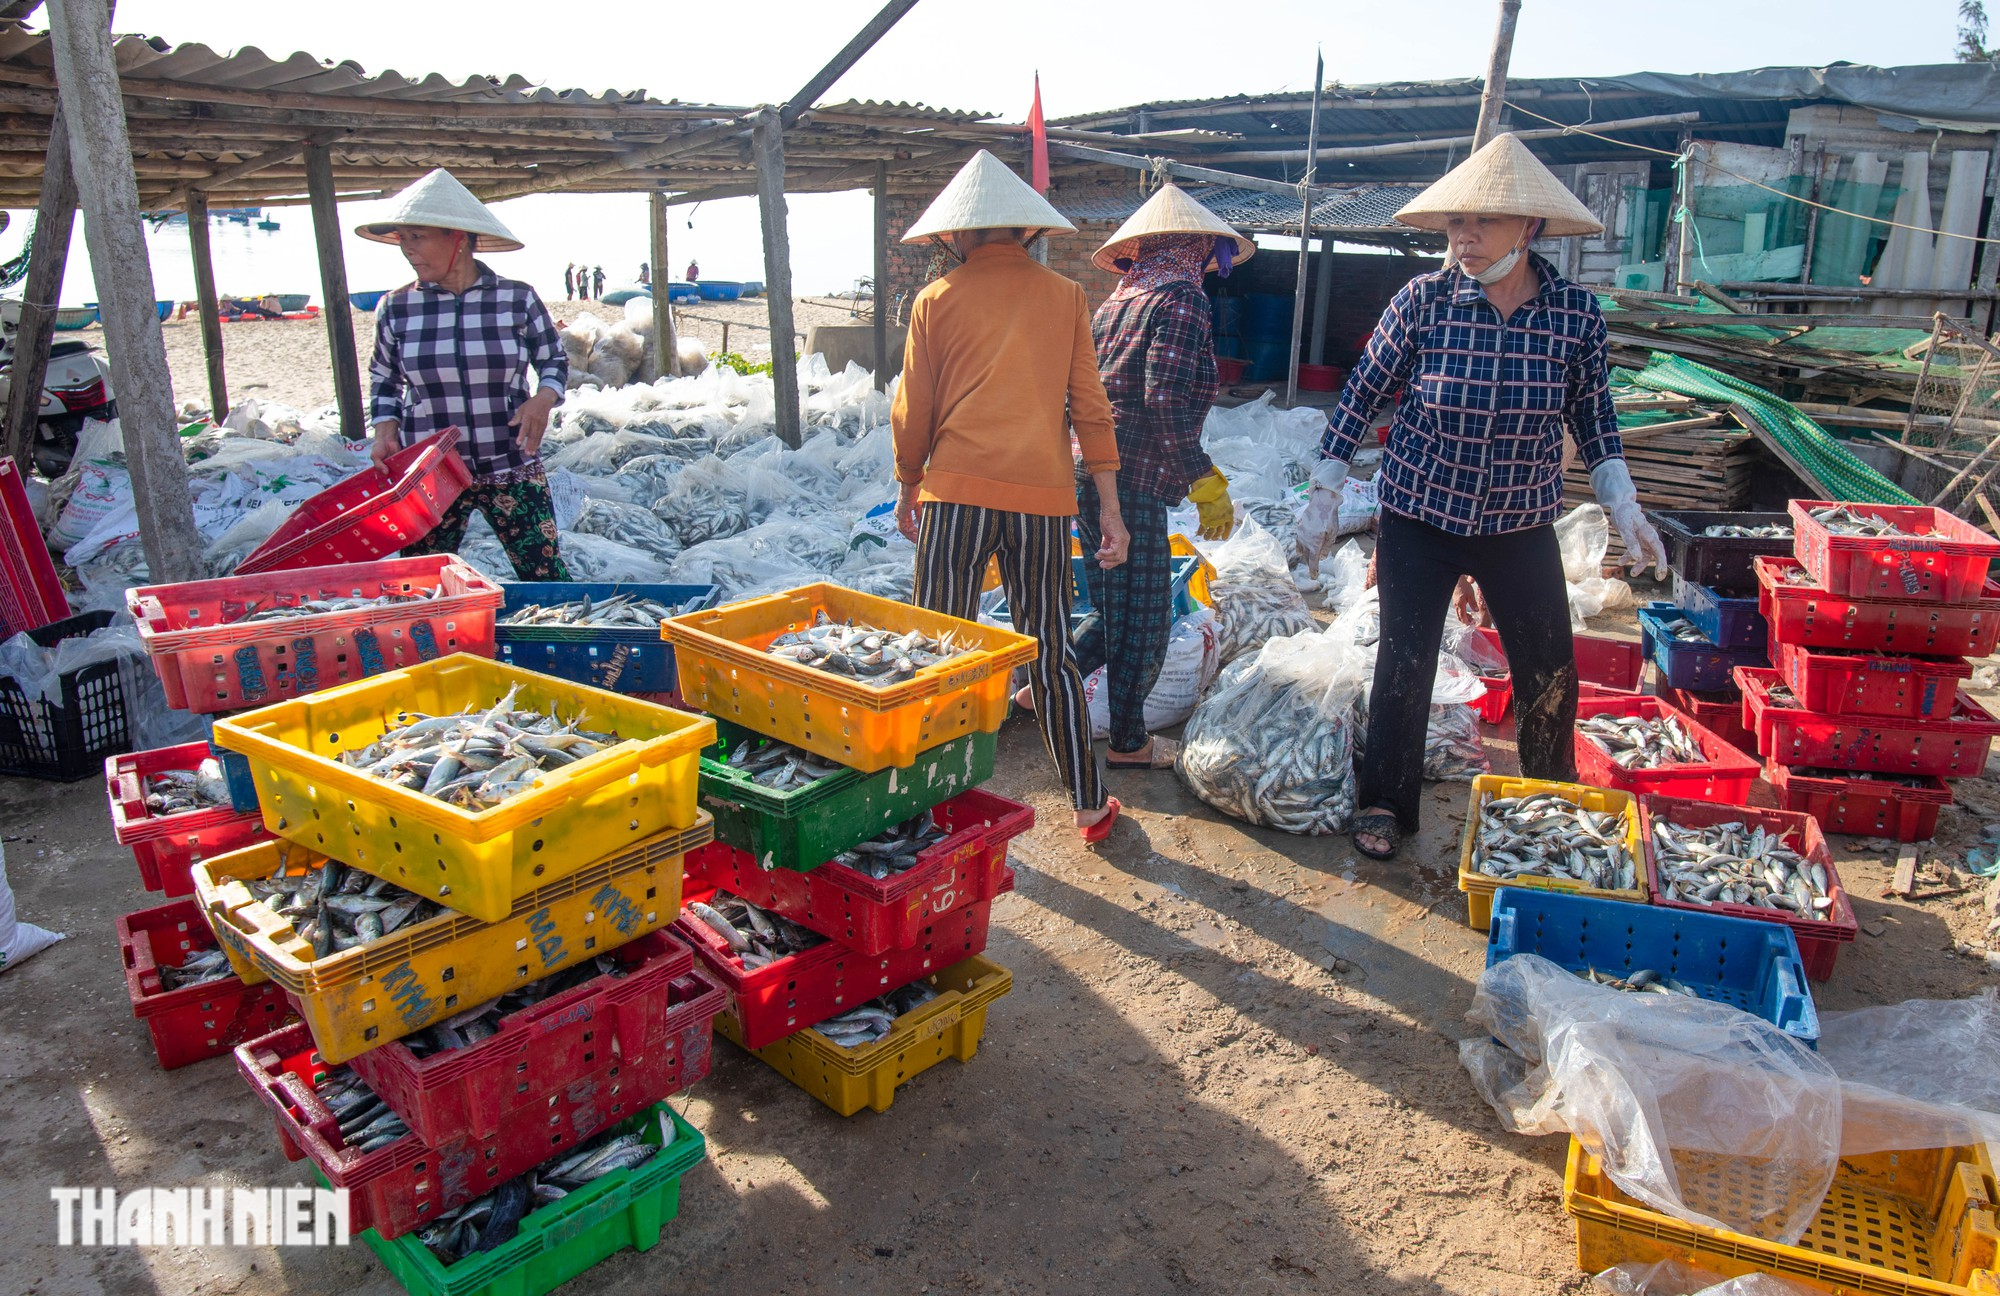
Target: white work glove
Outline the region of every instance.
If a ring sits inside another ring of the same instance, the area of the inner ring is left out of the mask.
[[[1348,463],[1332,459],[1321,459],[1311,472],[1311,486],[1306,505],[1298,519],[1295,535],[1298,561],[1310,572],[1316,571],[1336,536],[1338,525],[1338,510],[1343,484],[1351,467]]]
[[[1656,580],[1664,580],[1667,573],[1667,561],[1663,544],[1656,530],[1646,519],[1638,503],[1636,487],[1623,458],[1612,458],[1599,463],[1591,472],[1593,487],[1598,501],[1616,527],[1624,543],[1628,573],[1636,575],[1650,563]]]

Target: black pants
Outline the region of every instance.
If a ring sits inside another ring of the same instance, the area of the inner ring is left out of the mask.
[[[1460,537],[1383,509],[1379,516],[1377,576],[1381,610],[1381,629],[1357,806],[1392,810],[1406,832],[1417,829],[1428,707],[1445,616],[1459,578],[1470,575],[1480,586],[1507,654],[1515,693],[1520,767],[1525,778],[1574,781],[1573,731],[1579,690],[1561,555],[1552,525],[1501,534]]]

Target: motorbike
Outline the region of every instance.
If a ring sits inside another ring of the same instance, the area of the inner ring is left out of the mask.
[[[67,471],[77,445],[77,438],[86,419],[109,421],[119,416],[109,365],[96,347],[78,338],[53,341],[36,419],[33,461],[36,470],[52,480]],[[21,310],[19,301],[0,302],[0,408],[4,408],[11,392],[14,351]]]

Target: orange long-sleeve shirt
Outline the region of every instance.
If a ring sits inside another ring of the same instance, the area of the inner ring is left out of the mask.
[[[1087,471],[1115,471],[1119,465],[1111,407],[1099,375],[1083,287],[1037,263],[1016,243],[988,243],[973,250],[965,263],[920,292],[912,307],[902,377],[892,414],[897,479],[904,484],[921,484],[920,499],[1049,516],[1069,516],[1076,511],[1071,425]]]

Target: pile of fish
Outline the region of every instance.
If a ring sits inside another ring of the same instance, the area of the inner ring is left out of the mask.
[[[246,885],[254,897],[292,925],[296,935],[312,944],[315,959],[369,944],[405,927],[412,927],[451,911],[431,900],[329,858],[317,867],[291,871],[286,863],[266,878],[247,880]]]
[[[1583,975],[1589,982],[1626,993],[1641,993],[1698,997],[1694,991],[1670,975],[1650,969],[1637,969],[1620,978],[1589,968]]]
[[[1740,904],[1787,912],[1801,918],[1829,921],[1833,905],[1826,866],[1806,859],[1779,834],[1733,821],[1706,827],[1688,827],[1655,818],[1652,831],[1658,885],[1664,898],[1698,904]]]
[[[398,606],[434,601],[443,596],[444,590],[441,585],[427,592],[386,594],[378,597],[358,597],[306,600],[295,603],[278,603],[267,606],[259,602],[248,603],[233,615],[226,615],[223,624],[245,624],[280,621],[333,613],[372,612]]]
[[[1300,633],[1315,628],[1311,612],[1289,577],[1281,581],[1249,579],[1233,580],[1220,576],[1210,581],[1210,599],[1215,612],[1219,660],[1226,664],[1260,647],[1270,639]]]
[[[1677,642],[1708,644],[1709,640],[1691,621],[1683,617],[1678,617],[1661,623]]]
[[[795,791],[822,779],[846,772],[845,768],[775,739],[765,739],[760,746],[752,739],[746,739],[727,755],[726,764],[736,771],[748,775],[753,783],[778,792]]]
[[[1673,716],[1650,717],[1599,715],[1577,721],[1577,729],[1611,756],[1613,763],[1624,769],[1653,769],[1668,765],[1704,763],[1707,759],[1695,737]]]
[[[1453,781],[1468,782],[1475,776],[1492,773],[1491,761],[1484,747],[1478,726],[1478,712],[1469,705],[1456,703],[1430,705],[1424,751],[1423,778],[1432,781]]]
[[[833,862],[863,873],[879,882],[914,867],[921,853],[951,836],[949,829],[937,823],[929,810],[896,825],[884,833],[834,857]]]
[[[818,1024],[815,1028],[832,1042],[845,1048],[854,1048],[875,1042],[888,1034],[898,1018],[936,997],[938,993],[927,981],[918,980]]]
[[[1766,697],[1769,704],[1784,709],[1803,709],[1802,705],[1789,685],[1781,682],[1774,682],[1766,687]]]
[[[160,963],[158,970],[162,987],[170,991],[227,979],[235,975],[224,952],[219,948],[211,948],[191,952],[178,967]]]
[[[778,636],[766,650],[773,656],[828,673],[848,677],[870,687],[886,687],[909,680],[920,670],[946,662],[973,650],[974,646],[956,646],[950,633],[936,639],[914,629],[902,634],[852,622],[836,624],[821,610],[811,628]]]
[[[1833,534],[1845,536],[1861,536],[1873,538],[1919,538],[1936,535],[1935,529],[1907,530],[1883,518],[1860,513],[1846,506],[1812,510],[1811,516]]]
[[[1481,807],[1472,863],[1478,873],[1504,881],[1525,875],[1574,880],[1594,889],[1636,890],[1637,865],[1625,842],[1625,821],[1620,814],[1592,812],[1554,793],[1546,792],[1520,797],[1489,798]]]
[[[219,761],[212,757],[202,761],[195,770],[164,770],[147,776],[144,780],[146,806],[150,815],[163,816],[210,808],[226,808],[232,805],[227,783]]]
[[[501,1019],[602,976],[622,978],[627,970],[614,955],[603,954],[447,1018],[404,1038],[401,1042],[418,1058],[465,1047],[497,1034]]]
[[[1183,782],[1206,803],[1244,821],[1303,835],[1325,835],[1345,830],[1355,810],[1354,754],[1357,725],[1348,710],[1328,703],[1323,681],[1264,668],[1266,659],[1284,639],[1276,641],[1226,670],[1186,724],[1177,770]]]
[[[315,1081],[315,1093],[337,1119],[342,1145],[358,1153],[369,1153],[385,1147],[410,1133],[408,1126],[371,1087],[349,1068],[341,1067]]]
[[[1781,539],[1793,539],[1793,530],[1789,525],[1777,524],[1754,525],[1718,524],[1706,526],[1701,534],[1706,538]]]
[[[826,938],[773,912],[762,909],[731,893],[717,891],[709,904],[695,900],[686,906],[687,912],[725,941],[747,971],[760,968],[823,943]]]
[[[595,755],[620,741],[618,734],[582,730],[576,721],[563,722],[553,713],[514,709],[517,686],[491,708],[438,716],[419,715],[388,731],[366,747],[343,752],[338,759],[362,772],[464,809],[481,812],[531,788],[537,776]]]
[[[576,600],[551,605],[527,604],[506,615],[497,624],[512,626],[540,626],[578,628],[628,628],[657,629],[662,621],[692,609],[694,600],[670,606],[652,598],[625,593],[595,602],[586,595]]]
[[[469,1256],[495,1249],[518,1235],[521,1221],[535,1210],[558,1201],[607,1174],[644,1165],[674,1141],[674,1128],[664,1115],[660,1116],[661,1144],[647,1144],[637,1133],[600,1135],[526,1173],[501,1184],[496,1190],[421,1227],[416,1236],[442,1264],[449,1266]]]

